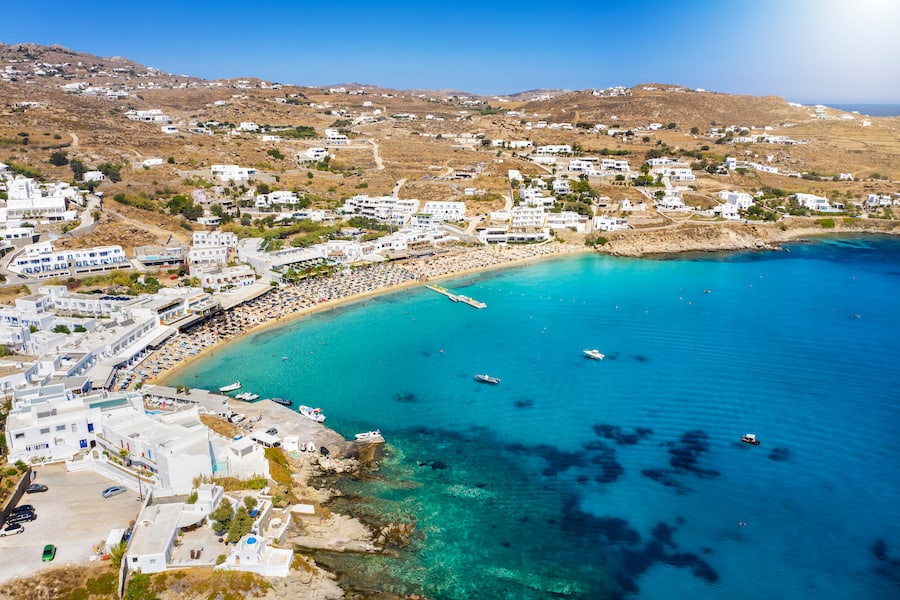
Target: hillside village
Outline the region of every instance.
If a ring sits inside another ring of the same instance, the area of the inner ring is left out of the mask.
[[[696,228],[757,232],[896,231],[895,212],[900,205],[897,118],[878,118],[768,98],[739,97],[662,84],[500,97],[396,91],[356,83],[313,89],[254,79],[211,81],[172,75],[122,59],[102,59],[56,47],[0,45],[0,251],[5,305],[0,306],[0,388],[5,392],[5,460],[17,475],[4,478],[4,520],[31,483],[54,464],[76,477],[85,472],[124,488],[141,506],[126,506],[102,526],[106,546],[89,555],[117,555],[126,572],[151,574],[191,564],[246,571],[268,578],[315,572],[311,562],[297,558],[288,541],[329,521],[320,492],[298,494],[285,470],[326,472],[357,468],[362,446],[269,402],[254,429],[235,417],[243,406],[219,394],[154,384],[172,365],[160,358],[177,351],[185,360],[248,330],[328,302],[440,276],[446,261],[476,269],[581,247],[621,254],[653,252],[625,248],[625,241],[670,235],[689,251],[707,249]],[[223,550],[187,553],[183,545],[204,523],[204,543]],[[351,551],[379,551],[385,541],[357,531]],[[210,325],[239,319],[241,330],[220,337]],[[83,547],[66,554],[67,560],[85,562]],[[277,424],[280,433],[262,435],[262,426]],[[24,565],[12,575],[23,576],[35,565]]]

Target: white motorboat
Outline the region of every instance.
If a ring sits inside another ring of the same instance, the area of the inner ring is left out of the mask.
[[[748,433],[741,436],[741,442],[752,445],[760,445],[760,442],[754,433]]]
[[[606,356],[597,349],[584,349],[583,354],[587,357],[597,360],[603,360]]]
[[[499,384],[501,379],[494,377],[487,374],[476,374],[474,377],[475,380],[479,382],[493,384]]]
[[[240,381],[236,379],[233,383],[219,388],[219,392],[226,393],[240,389],[242,387]]]
[[[259,394],[254,393],[250,392],[245,392],[236,395],[235,398],[241,400],[249,402],[255,400],[259,398]]]
[[[318,423],[323,423],[326,419],[325,415],[322,412],[321,408],[314,408],[304,405],[300,405],[298,408],[299,413],[304,416]]]
[[[375,429],[377,430],[360,433],[355,434],[355,441],[360,442],[375,442],[382,443],[384,442],[384,438],[379,429]]]
[[[360,433],[355,434],[355,441],[383,441],[384,438],[380,432],[380,430],[376,429],[377,430]]]

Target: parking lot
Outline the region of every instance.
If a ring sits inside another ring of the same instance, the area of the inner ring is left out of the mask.
[[[63,464],[35,468],[37,475],[34,482],[48,485],[48,492],[24,494],[18,505],[32,504],[38,517],[35,521],[22,523],[25,529],[24,533],[0,538],[0,552],[4,558],[0,563],[0,582],[6,582],[17,577],[29,576],[39,570],[74,565],[88,565],[95,546],[103,543],[112,528],[125,528],[137,517],[140,507],[138,494],[130,490],[110,498],[102,498],[101,491],[117,483],[90,471],[67,473]],[[57,553],[54,562],[42,563],[41,556],[45,544],[57,545]]]

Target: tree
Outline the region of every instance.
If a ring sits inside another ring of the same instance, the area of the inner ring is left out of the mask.
[[[699,133],[699,128],[696,126],[695,126],[691,128],[690,133],[693,135],[698,135]]]
[[[223,498],[216,510],[212,511],[209,516],[214,522],[214,526],[217,531],[229,530],[234,514],[232,504],[228,498]]]
[[[228,538],[229,542],[235,542],[251,531],[254,519],[250,516],[246,506],[239,506],[228,529]]]
[[[65,151],[60,150],[52,153],[49,159],[50,164],[57,166],[64,166],[69,164],[69,160]]]
[[[121,166],[106,162],[98,166],[97,170],[101,171],[111,182],[117,182],[121,181],[120,167]]]
[[[269,194],[271,190],[270,189],[269,185],[263,182],[261,182],[257,184],[256,189],[258,194],[263,194],[261,195]]]
[[[59,324],[53,327],[52,332],[55,333],[60,333],[67,334],[71,333],[71,332],[67,326],[63,324]]]
[[[82,180],[84,174],[87,170],[87,167],[80,161],[75,159],[69,160],[69,165],[73,173],[75,180],[78,181]]]

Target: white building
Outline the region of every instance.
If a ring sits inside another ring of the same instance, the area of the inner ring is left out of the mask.
[[[571,193],[571,185],[568,179],[555,179],[552,183],[552,188],[554,192],[560,195],[567,195]]]
[[[753,198],[749,193],[743,192],[727,191],[723,190],[718,193],[718,198],[725,203],[736,206],[740,210],[745,210],[753,204]]]
[[[67,206],[70,202],[79,205],[83,203],[81,192],[67,184],[61,182],[50,184],[39,185],[32,179],[18,176],[6,182],[7,194],[6,210],[0,209],[0,214],[5,215],[0,220],[12,221],[26,219],[37,219],[43,222],[70,221],[76,218],[78,213],[74,210],[68,210]]]
[[[130,111],[126,113],[126,117],[131,120],[136,121],[152,123],[170,123],[171,119],[160,109],[152,109],[148,110]]]
[[[592,222],[593,230],[598,231],[604,231],[608,232],[613,231],[628,229],[629,227],[626,219],[603,215],[600,216],[594,216]]]
[[[44,278],[91,273],[130,268],[131,264],[126,257],[121,246],[104,246],[91,248],[54,251],[51,242],[42,242],[24,247],[23,253],[16,257],[8,266],[11,271],[33,277]]]
[[[211,176],[218,179],[223,182],[228,181],[246,181],[256,174],[256,169],[240,167],[237,165],[211,165]]]
[[[83,174],[83,182],[100,182],[105,181],[106,177],[104,173],[100,171],[88,171]]]
[[[584,157],[570,160],[567,166],[567,171],[578,172],[582,172],[590,174],[596,171],[597,162],[597,158],[593,157]]]
[[[566,144],[560,145],[544,145],[536,147],[534,151],[536,155],[547,155],[570,154],[572,150],[570,145]]]
[[[607,171],[630,172],[630,166],[627,160],[623,160],[607,158],[602,158],[600,166],[600,170]]]
[[[291,563],[293,559],[293,551],[289,549],[275,548],[269,546],[264,538],[255,534],[248,534],[241,538],[230,554],[226,557],[226,561],[217,568],[227,570],[249,571],[267,577],[286,577],[289,573]]]
[[[347,136],[342,134],[336,129],[330,128],[325,128],[325,138],[326,144],[331,146],[336,145],[345,145],[349,144],[349,140]]]
[[[656,200],[656,207],[662,210],[676,210],[681,211],[687,208],[684,203],[679,191],[670,189],[666,191],[663,197]]]
[[[344,206],[339,210],[346,214],[355,214],[400,226],[404,225],[409,222],[411,216],[419,210],[420,200],[410,199],[401,200],[393,196],[384,196],[372,197],[364,195],[357,195],[346,200]]]
[[[552,229],[570,229],[582,233],[585,231],[585,224],[586,218],[582,217],[579,213],[572,211],[563,211],[558,213],[548,213],[546,217],[546,226]]]
[[[432,215],[433,219],[443,222],[451,221],[455,222],[465,220],[466,206],[464,202],[436,201],[427,201],[421,212]]]
[[[237,265],[229,267],[218,267],[199,265],[190,266],[190,276],[198,278],[201,283],[201,287],[205,289],[211,289],[218,293],[224,290],[246,286],[255,283],[256,277],[254,270],[249,265]]]
[[[301,153],[297,153],[294,159],[298,162],[322,161],[329,156],[328,150],[326,148],[318,147],[312,147]]]
[[[832,208],[827,199],[813,194],[800,193],[796,193],[795,198],[800,206],[807,209],[819,212],[828,212],[832,210]]]
[[[544,227],[546,216],[544,209],[542,207],[516,206],[510,210],[510,230],[536,228],[541,229]]]

